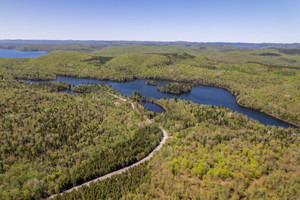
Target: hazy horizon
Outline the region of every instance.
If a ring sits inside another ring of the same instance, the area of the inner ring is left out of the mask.
[[[186,43],[223,43],[242,44],[300,44],[300,42],[240,42],[222,41],[210,41],[206,42],[200,41],[168,41],[142,40],[103,40],[99,39],[99,40],[94,39],[96,40],[90,39],[92,40],[78,39],[11,39],[7,38],[5,39],[0,39],[0,41],[75,41],[81,41],[86,42],[90,41],[103,42],[129,42],[144,43],[142,42],[151,43],[181,43],[179,42]]]

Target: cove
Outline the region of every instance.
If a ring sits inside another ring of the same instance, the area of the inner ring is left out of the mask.
[[[286,128],[295,126],[280,120],[261,112],[248,108],[243,107],[238,105],[234,97],[231,93],[224,89],[215,87],[200,85],[193,88],[191,92],[178,95],[163,93],[157,90],[157,88],[162,86],[173,81],[156,80],[157,84],[156,86],[147,85],[146,83],[147,79],[137,79],[133,81],[129,82],[120,82],[104,81],[93,79],[77,78],[61,76],[57,76],[56,80],[50,80],[47,82],[56,82],[60,81],[69,83],[74,86],[82,84],[102,84],[109,85],[113,88],[118,91],[119,90],[123,95],[127,96],[131,95],[134,90],[138,91],[147,98],[154,97],[155,99],[166,98],[172,98],[175,96],[182,99],[189,100],[195,103],[200,104],[219,106],[223,105],[224,106],[239,113],[241,113],[251,118],[256,120],[265,125],[278,126]],[[150,102],[143,104],[151,110],[152,110]],[[30,83],[39,82],[41,81],[26,81]]]
[[[48,54],[47,52],[43,51],[22,51],[11,49],[0,49],[0,58],[27,58],[36,57]]]

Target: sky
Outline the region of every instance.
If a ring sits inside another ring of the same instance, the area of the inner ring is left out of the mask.
[[[180,41],[203,42],[240,42],[263,43],[300,43],[300,0],[105,0],[0,0],[0,39],[21,39],[78,40],[118,40],[141,41]]]

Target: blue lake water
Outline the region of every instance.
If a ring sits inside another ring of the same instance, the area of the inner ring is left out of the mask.
[[[148,101],[142,101],[141,104],[142,102],[143,106],[147,108],[151,111],[157,112],[160,113],[166,112],[165,111],[163,108],[156,104]]]
[[[62,81],[67,82],[75,86],[81,84],[100,84],[111,85],[115,90],[119,91],[124,95],[128,96],[132,94],[134,90],[138,91],[144,96],[148,98],[153,97],[157,99],[164,98],[172,98],[175,96],[182,99],[189,100],[195,103],[202,104],[219,106],[222,105],[233,110],[248,116],[249,117],[256,120],[265,125],[271,125],[285,127],[295,127],[291,125],[261,112],[256,111],[252,109],[242,107],[237,104],[234,96],[229,92],[227,90],[215,87],[205,86],[201,85],[193,88],[191,92],[179,95],[175,95],[163,93],[156,89],[172,81],[163,81],[157,80],[157,86],[151,86],[146,84],[147,79],[138,79],[130,82],[126,82],[122,83],[109,81],[103,81],[92,79],[70,78],[72,77],[57,76],[56,80],[51,80],[48,82]],[[150,110],[158,112],[163,112],[162,108],[157,108],[158,106],[149,102],[144,102],[144,106],[148,107]],[[37,82],[35,81],[27,81],[30,82]]]
[[[20,51],[12,49],[0,49],[0,58],[28,58],[40,56],[48,54],[47,52],[43,51]]]

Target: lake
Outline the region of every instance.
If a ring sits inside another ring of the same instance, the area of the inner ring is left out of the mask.
[[[28,58],[40,56],[48,54],[47,52],[43,51],[20,51],[12,49],[0,49],[0,58]]]
[[[231,93],[224,89],[220,88],[200,85],[201,86],[194,87],[191,92],[179,95],[176,95],[179,98],[192,101],[193,102],[199,104],[213,105],[218,106],[222,105],[233,110],[248,116],[249,117],[256,120],[265,125],[269,125],[280,126],[285,128],[294,126],[277,119],[273,117],[258,111],[251,109],[242,107],[237,104],[235,98]],[[89,83],[94,84],[100,84],[111,85],[115,90],[119,90],[122,94],[127,96],[131,95],[134,90],[138,91],[147,98],[153,97],[157,99],[164,98],[173,98],[175,95],[170,94],[162,93],[156,89],[172,81],[165,81],[157,80],[157,85],[155,86],[147,85],[145,84],[147,80],[143,79],[139,79],[129,82],[122,83],[109,81],[103,81],[92,79],[84,79],[67,77],[61,76],[57,76],[56,80],[51,80],[48,82],[61,81],[67,82],[73,85],[85,84]],[[0,57],[5,58],[27,58],[40,56],[48,54],[44,51],[21,51],[10,49],[0,49]],[[159,112],[163,112],[163,109],[157,105],[147,101],[142,103],[143,105],[153,111]],[[38,82],[36,81],[27,81],[30,82]]]
[[[220,106],[222,105],[233,110],[248,116],[248,117],[256,120],[265,125],[271,125],[278,126],[286,128],[294,126],[263,113],[252,109],[242,107],[237,104],[235,98],[231,93],[224,89],[220,88],[200,85],[193,88],[191,92],[179,95],[175,95],[163,93],[156,89],[172,81],[167,81],[157,80],[157,86],[146,85],[146,79],[139,79],[129,82],[121,82],[104,81],[92,79],[73,78],[71,77],[57,76],[56,80],[51,80],[47,82],[53,82],[62,81],[67,82],[74,86],[81,84],[100,84],[111,85],[111,87],[118,91],[119,90],[122,94],[127,96],[131,95],[134,90],[138,91],[147,98],[153,97],[157,99],[164,98],[172,98],[175,96],[182,99],[189,100],[195,103],[200,104]],[[161,112],[164,111],[160,108],[158,108],[150,102],[146,103],[144,101],[144,105],[153,111]],[[37,81],[26,81],[29,82],[39,82]]]

